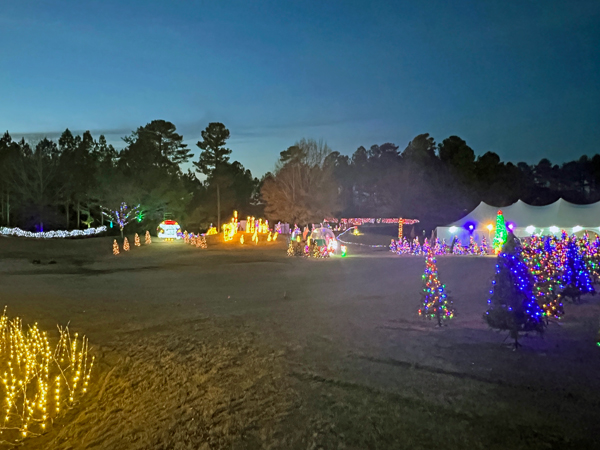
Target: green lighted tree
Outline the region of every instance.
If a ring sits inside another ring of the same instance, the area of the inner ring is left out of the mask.
[[[495,231],[495,236],[493,242],[493,247],[496,254],[498,254],[502,249],[507,240],[508,234],[503,214],[500,209],[497,214],[496,226]]]

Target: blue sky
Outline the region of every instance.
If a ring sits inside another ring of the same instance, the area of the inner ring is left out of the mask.
[[[120,137],[156,118],[172,121],[194,151],[202,129],[211,121],[222,121],[231,131],[232,156],[259,176],[272,168],[279,153],[302,137],[324,139],[332,149],[350,155],[357,147],[394,141],[402,150],[414,136],[428,131],[438,142],[451,135],[461,136],[479,154],[494,150],[505,160],[535,162],[546,156],[556,163],[596,153],[600,135],[600,3],[596,1],[396,1],[188,1],[19,1],[4,1],[0,13],[0,130],[8,130],[15,138],[59,135],[65,128],[80,131],[89,129],[96,138],[102,132],[115,146],[121,146]]]

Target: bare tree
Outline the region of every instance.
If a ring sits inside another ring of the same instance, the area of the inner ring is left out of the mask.
[[[330,168],[324,164],[326,157],[331,153],[331,149],[321,141],[302,139],[293,146],[282,152],[274,174],[270,174],[265,178],[261,191],[262,198],[266,205],[265,210],[267,218],[284,220],[293,223],[303,223],[318,222],[335,214],[338,208],[338,188]]]

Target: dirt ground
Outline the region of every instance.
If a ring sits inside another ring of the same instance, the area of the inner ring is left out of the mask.
[[[8,306],[9,315],[51,330],[70,321],[71,329],[87,335],[98,361],[89,394],[41,437],[24,442],[25,449],[407,449],[600,449],[600,350],[595,343],[600,317],[600,297],[584,297],[581,305],[566,305],[565,319],[551,324],[543,337],[523,338],[524,348],[514,352],[502,343],[506,336],[488,329],[482,318],[495,262],[494,258],[448,256],[438,258],[440,277],[451,292],[458,316],[442,329],[416,316],[424,261],[418,257],[397,257],[384,250],[350,246],[348,257],[319,260],[285,257],[286,242],[251,244],[209,242],[207,251],[180,244],[157,242],[113,257],[112,238],[42,241],[0,237],[0,302]]]

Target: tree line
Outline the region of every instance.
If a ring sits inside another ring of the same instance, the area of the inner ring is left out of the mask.
[[[253,200],[259,182],[239,161],[230,162],[231,150],[224,146],[230,134],[224,125],[216,122],[208,125],[197,145],[202,151],[197,160],[191,162],[192,154],[172,123],[164,120],[154,120],[123,138],[125,147],[118,152],[101,134],[96,141],[88,131],[76,136],[67,128],[57,141],[45,138],[33,144],[23,140],[13,141],[8,131],[0,138],[0,226],[13,227],[39,231],[109,225],[108,221],[101,213],[103,209],[115,210],[123,202],[133,206],[140,205],[144,228],[154,227],[167,216],[181,221],[191,228],[201,229],[219,221],[216,211],[251,210],[256,207]],[[206,178],[201,181],[196,173],[202,173]],[[190,161],[193,168],[182,169]]]
[[[402,151],[393,143],[358,148],[351,156],[330,149],[322,140],[302,139],[281,152],[274,169],[259,180],[238,161],[230,162],[231,150],[225,145],[231,134],[221,122],[210,123],[202,133],[202,139],[196,144],[200,151],[195,160],[173,123],[163,120],[154,120],[123,138],[125,147],[118,152],[101,134],[96,141],[88,130],[79,136],[66,129],[57,141],[45,138],[34,143],[13,140],[7,131],[0,139],[0,226],[19,227],[29,230],[69,229],[107,225],[101,209],[117,209],[122,202],[140,206],[144,220],[143,227],[151,229],[166,217],[177,218],[188,230],[203,231],[211,224],[219,225],[235,208],[241,215],[265,216],[270,220],[302,224],[317,223],[328,217],[402,217],[419,219],[424,230],[452,222],[475,208],[480,201],[504,207],[520,199],[532,205],[546,205],[561,197],[578,205],[600,201],[600,155],[586,156],[558,165],[544,158],[537,164],[503,162],[496,153],[488,152],[478,156],[461,137],[451,136],[438,144],[429,134],[417,135]]]
[[[402,152],[396,144],[373,145],[368,149],[361,146],[350,156],[329,149],[326,144],[303,139],[281,153],[275,169],[264,177],[261,190],[268,218],[297,223],[319,222],[325,217],[402,217],[420,219],[420,228],[429,229],[455,221],[475,208],[481,201],[498,206],[506,206],[520,199],[532,205],[545,205],[562,198],[575,204],[585,204],[600,201],[600,154],[560,164],[552,164],[546,157],[536,164],[503,162],[495,152],[488,152],[476,157],[475,151],[459,136],[451,136],[437,144],[429,134],[421,134],[412,139]]]

